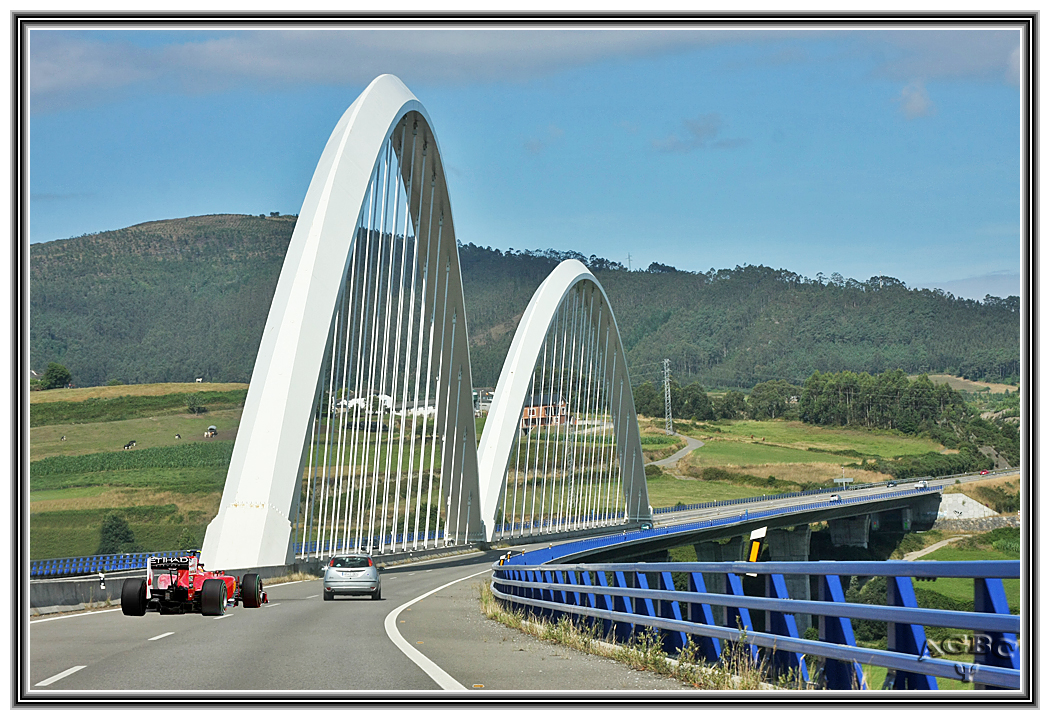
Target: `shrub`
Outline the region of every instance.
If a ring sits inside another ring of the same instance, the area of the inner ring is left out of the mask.
[[[64,366],[57,363],[51,362],[48,366],[40,381],[43,389],[49,389],[65,387],[71,383],[72,379],[71,373]]]
[[[104,518],[101,526],[99,547],[96,554],[108,554],[136,551],[135,537],[126,519],[116,513],[109,513]]]

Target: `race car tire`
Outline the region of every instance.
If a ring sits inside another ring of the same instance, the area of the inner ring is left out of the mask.
[[[146,579],[128,579],[123,584],[121,594],[121,607],[123,615],[132,616],[141,616],[145,615],[146,609]]]
[[[204,581],[201,591],[201,609],[202,615],[209,616],[220,616],[225,614],[227,598],[227,590],[225,581],[219,578],[210,578]]]
[[[262,582],[260,576],[255,573],[248,573],[243,576],[241,580],[241,599],[242,603],[245,608],[257,608],[261,607],[263,594],[262,587]]]

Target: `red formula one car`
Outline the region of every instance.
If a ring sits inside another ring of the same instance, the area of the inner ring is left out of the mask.
[[[257,573],[247,573],[239,579],[221,572],[207,572],[197,558],[190,556],[175,558],[149,557],[147,563],[147,577],[143,579],[130,579],[124,582],[121,594],[121,607],[124,615],[143,616],[147,611],[165,614],[199,613],[210,616],[224,615],[228,605],[241,603],[247,608],[257,608],[268,601]]]

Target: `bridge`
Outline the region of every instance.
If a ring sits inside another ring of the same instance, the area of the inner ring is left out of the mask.
[[[1005,659],[989,649],[964,672],[987,688],[1020,688],[1019,618],[1006,607],[1001,578],[1017,578],[1020,564],[808,563],[809,523],[826,520],[842,544],[864,544],[879,523],[924,523],[935,511],[940,489],[875,487],[842,493],[843,499],[797,495],[655,515],[650,507],[630,379],[613,309],[598,279],[577,261],[562,262],[538,288],[516,329],[479,442],[475,420],[464,302],[455,231],[443,161],[427,110],[398,79],[386,74],[375,79],[339,120],[321,155],[296,224],[263,334],[218,514],[209,526],[200,556],[207,567],[278,574],[316,567],[336,552],[361,548],[387,565],[383,583],[388,601],[351,624],[331,614],[348,605],[317,602],[316,582],[269,586],[271,603],[255,617],[236,610],[217,626],[164,618],[151,638],[109,610],[83,618],[75,649],[61,643],[63,621],[35,620],[31,668],[24,686],[29,695],[53,689],[170,690],[176,675],[200,690],[316,691],[329,698],[350,690],[517,689],[501,655],[497,668],[472,665],[477,631],[436,611],[434,593],[491,578],[492,594],[507,606],[548,618],[569,617],[625,640],[650,627],[673,656],[695,640],[713,663],[725,647],[748,646],[753,657],[806,674],[802,654],[824,658],[822,688],[864,687],[861,661],[899,672],[899,689],[930,689],[955,670],[920,657],[927,624],[985,632],[1013,650]],[[910,578],[938,575],[973,579],[976,607],[972,614],[918,609]],[[843,604],[840,578],[859,575],[889,578],[888,604],[873,615]],[[881,620],[900,630],[888,651],[861,656],[852,639],[850,617]],[[773,563],[742,563],[744,539],[760,528],[768,530]],[[768,598],[746,597],[740,579],[749,572],[767,577]],[[200,649],[221,638],[238,663],[200,659]],[[148,645],[177,633],[188,641],[158,660]],[[668,548],[693,544],[699,563],[667,563]],[[795,615],[819,618],[820,639],[802,638]],[[496,544],[528,550],[505,565]],[[769,629],[755,630],[750,612],[769,612]],[[820,600],[811,599],[809,576],[821,577]],[[281,638],[280,656],[294,661],[274,663],[272,638]],[[503,679],[466,684],[469,677],[494,674]],[[549,672],[547,690],[565,679]],[[685,586],[674,585],[674,573],[690,578]],[[425,556],[425,564],[391,564]],[[79,664],[62,669],[77,652]]]

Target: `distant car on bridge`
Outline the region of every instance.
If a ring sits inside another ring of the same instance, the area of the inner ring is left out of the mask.
[[[832,494],[829,498],[829,502],[837,502],[841,501],[841,499],[840,495],[836,494]]]
[[[990,471],[988,470],[981,470],[980,473],[982,476],[990,474]]]

